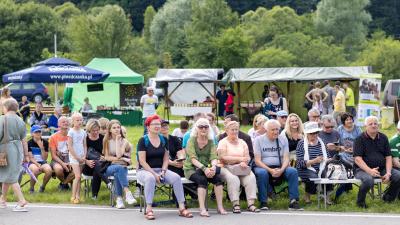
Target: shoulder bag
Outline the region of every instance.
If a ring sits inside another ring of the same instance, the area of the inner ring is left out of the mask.
[[[251,171],[251,167],[249,166],[248,166],[245,168],[242,167],[239,162],[239,164],[227,165],[225,165],[225,168],[230,171],[233,175],[240,176],[245,176],[249,175]]]
[[[0,144],[0,167],[5,167],[8,165],[7,158],[7,152],[8,134],[7,119],[6,115],[4,118],[3,131],[3,136],[2,140]]]

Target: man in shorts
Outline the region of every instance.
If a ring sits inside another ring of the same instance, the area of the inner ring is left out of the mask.
[[[72,181],[74,177],[72,170],[69,164],[69,161],[67,143],[68,138],[67,136],[69,128],[69,122],[67,117],[61,116],[58,121],[59,131],[55,133],[50,137],[49,142],[49,148],[50,146],[52,160],[51,165],[56,177],[61,181],[59,187],[61,190],[65,190],[69,189],[68,183]]]

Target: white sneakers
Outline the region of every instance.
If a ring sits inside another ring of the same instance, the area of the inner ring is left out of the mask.
[[[26,205],[22,206],[18,204],[13,208],[13,210],[11,211],[16,212],[28,212],[28,210],[26,206],[24,206]]]
[[[124,202],[123,204],[123,199],[121,197],[117,197],[116,202],[116,208],[119,209],[124,209],[125,207]]]
[[[138,203],[137,202],[136,199],[135,199],[130,191],[128,191],[127,193],[126,191],[125,199],[126,197],[126,202],[131,205],[134,204]]]

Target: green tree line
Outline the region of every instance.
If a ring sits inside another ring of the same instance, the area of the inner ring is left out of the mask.
[[[388,12],[374,11],[375,0],[314,0],[306,1],[294,0],[266,1],[184,0],[152,1],[148,0],[136,1],[103,0],[73,1],[51,0],[24,1],[0,0],[0,75],[27,67],[40,60],[51,56],[53,51],[53,35],[58,34],[58,54],[79,61],[84,65],[95,57],[119,57],[133,69],[147,77],[154,76],[158,68],[222,68],[226,69],[242,67],[286,67],[371,65],[374,72],[382,73],[385,80],[400,77],[400,44],[393,32],[397,32],[398,24],[390,24],[384,17],[396,21],[397,17]],[[395,10],[397,6],[393,1],[385,1],[377,8]],[[135,22],[139,17],[143,25],[139,31],[135,27]],[[381,17],[375,17],[373,13],[382,13]]]

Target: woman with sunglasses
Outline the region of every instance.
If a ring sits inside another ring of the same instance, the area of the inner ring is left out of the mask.
[[[214,186],[214,190],[217,202],[218,213],[223,215],[227,214],[222,204],[223,192],[223,182],[219,174],[219,169],[217,166],[217,154],[215,148],[214,141],[210,128],[209,121],[204,118],[199,118],[196,122],[191,132],[190,138],[188,142],[186,150],[187,152],[187,159],[184,165],[185,176],[190,180],[194,182],[198,185],[197,189],[200,212],[200,216],[205,217],[209,217],[209,214],[206,209],[205,204],[206,192],[207,194],[208,183],[212,183]]]
[[[304,200],[306,204],[311,203],[310,195],[316,193],[316,186],[314,182],[310,181],[310,178],[320,178],[322,171],[325,166],[326,162],[328,158],[325,145],[318,135],[321,130],[317,122],[306,122],[304,125],[304,131],[305,135],[304,139],[299,142],[296,150],[296,154],[297,160],[296,165],[298,172],[299,176],[305,184],[305,195]]]
[[[148,135],[139,139],[138,146],[138,154],[139,168],[137,174],[138,182],[144,185],[144,191],[146,206],[145,218],[149,220],[154,220],[155,218],[152,207],[155,190],[155,185],[165,183],[173,186],[174,191],[179,207],[179,216],[189,218],[193,217],[192,213],[187,210],[184,203],[185,201],[183,187],[181,177],[177,174],[169,170],[168,171],[169,158],[169,154],[165,144],[165,140],[162,140],[163,137],[159,135],[161,128],[161,118],[157,115],[151,115],[146,118],[145,125],[148,131]],[[146,142],[145,138],[149,138]]]

